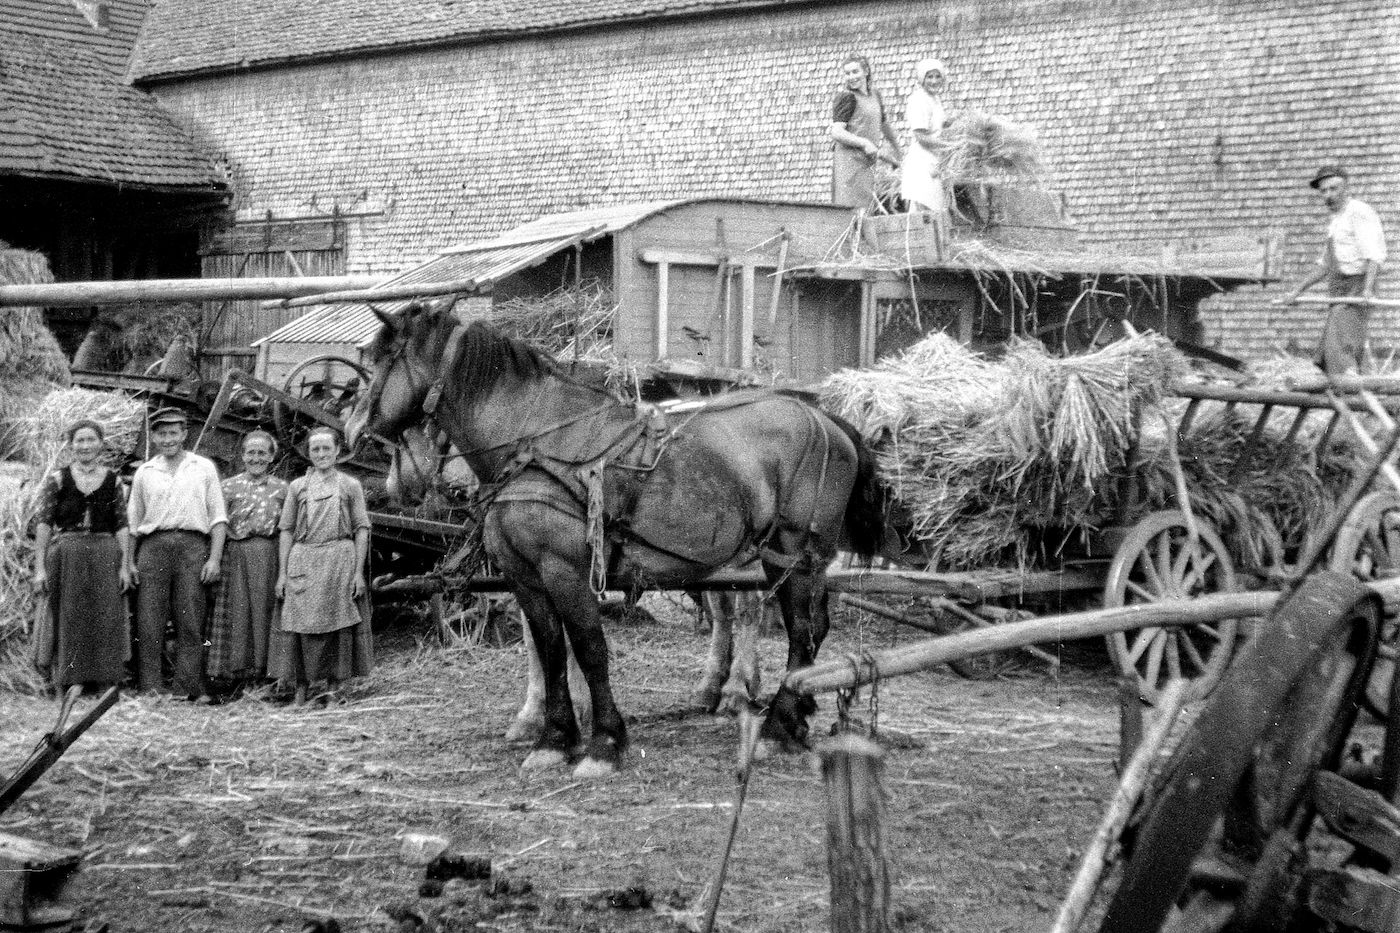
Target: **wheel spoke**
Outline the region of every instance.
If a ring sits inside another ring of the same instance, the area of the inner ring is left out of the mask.
[[[1166,634],[1162,629],[1153,630],[1158,637],[1154,638],[1151,643],[1151,649],[1148,653],[1146,661],[1146,668],[1143,679],[1149,689],[1156,689],[1164,653],[1166,640]]]
[[[1137,563],[1141,566],[1145,580],[1156,593],[1159,599],[1164,598],[1167,594],[1164,582],[1153,559],[1151,552],[1147,547],[1138,553]]]
[[[1141,585],[1129,579],[1126,585],[1128,593],[1139,597],[1139,599],[1145,602],[1156,602],[1161,601],[1162,597],[1159,593],[1150,591]]]
[[[1137,632],[1128,653],[1129,665],[1135,667],[1145,652],[1153,643],[1156,636],[1161,633],[1161,629],[1153,628],[1144,628]]]
[[[1197,585],[1203,583],[1210,568],[1216,561],[1216,556],[1213,551],[1197,551],[1195,555],[1197,559],[1191,562],[1189,572],[1185,575],[1182,585],[1182,595],[1190,596]]]
[[[1166,655],[1168,679],[1180,679],[1182,675],[1182,668],[1180,654],[1180,645],[1185,640],[1183,634],[1171,630],[1167,635]]]

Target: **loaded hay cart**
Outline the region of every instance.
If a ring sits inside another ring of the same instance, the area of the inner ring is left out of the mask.
[[[1393,464],[1400,426],[1369,386],[1395,391],[1396,381],[1336,380],[1323,392],[1226,395],[1223,401],[1273,406],[1332,409],[1327,434],[1344,425],[1370,453],[1291,566],[1281,568],[1282,592],[1259,590],[1195,595],[1170,586],[1140,602],[968,632],[810,667],[790,674],[785,685],[804,694],[842,690],[844,710],[858,686],[984,652],[1068,637],[1156,630],[1129,642],[1152,644],[1197,624],[1218,625],[1227,618],[1261,618],[1237,659],[1222,666],[1221,682],[1179,738],[1171,727],[1195,690],[1178,673],[1160,686],[1153,726],[1124,762],[1119,786],[1057,919],[1053,933],[1072,933],[1093,916],[1101,933],[1212,933],[1223,930],[1395,930],[1400,918],[1400,678],[1394,678],[1395,610],[1400,603],[1400,568],[1394,546],[1400,477]],[[1149,519],[1135,539],[1156,542],[1114,566],[1173,569],[1203,562],[1201,533],[1193,555],[1189,515],[1164,539],[1168,521]],[[1121,861],[1117,887],[1105,907],[1095,914],[1091,901],[1106,870]],[[1375,439],[1354,406],[1362,403],[1384,437]],[[1379,729],[1357,718],[1364,705],[1380,718]]]

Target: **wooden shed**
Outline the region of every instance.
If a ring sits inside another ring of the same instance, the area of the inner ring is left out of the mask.
[[[485,315],[492,305],[513,298],[542,296],[571,283],[596,278],[617,306],[611,348],[617,358],[690,379],[744,372],[779,381],[810,384],[843,367],[864,366],[938,328],[966,342],[992,351],[1013,334],[1036,336],[1071,350],[1113,335],[1110,324],[1123,318],[1188,342],[1198,339],[1197,304],[1205,296],[1263,279],[1255,254],[1229,268],[1203,269],[1178,252],[1138,258],[1085,250],[1053,201],[1004,191],[969,191],[954,225],[936,224],[928,214],[866,217],[833,205],[740,199],[710,198],[631,204],[545,216],[492,239],[449,249],[383,285],[459,283],[474,296],[457,304],[459,317]],[[357,361],[379,325],[367,304],[323,306],[255,342],[258,376],[277,385],[303,359],[332,352]],[[405,302],[389,301],[380,308],[391,311]]]

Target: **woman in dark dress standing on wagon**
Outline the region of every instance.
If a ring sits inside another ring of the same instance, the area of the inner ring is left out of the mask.
[[[115,473],[101,462],[106,437],[99,423],[84,420],[71,425],[66,435],[73,463],[46,476],[41,494],[36,537],[35,589],[47,594],[52,629],[37,653],[37,660],[48,669],[54,686],[86,685],[97,688],[121,683],[130,654],[131,636],[123,591],[131,585],[132,551],[127,525],[125,488]]]
[[[901,155],[897,135],[888,120],[882,98],[874,88],[870,64],[864,56],[851,55],[841,65],[841,85],[834,98],[830,133],[833,140],[833,165],[832,200],[834,204],[861,209],[871,209],[875,200],[875,167],[880,155],[882,141],[888,141],[894,156],[888,160],[897,165]]]

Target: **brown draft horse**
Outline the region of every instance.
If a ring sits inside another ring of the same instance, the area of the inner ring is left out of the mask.
[[[758,556],[776,595],[788,636],[788,670],[811,664],[828,630],[825,569],[842,541],[859,555],[873,555],[884,539],[886,495],[874,472],[874,460],[852,428],[797,397],[771,392],[737,393],[663,413],[653,406],[623,402],[604,389],[572,378],[559,363],[483,323],[460,324],[447,307],[411,306],[389,317],[369,350],[374,377],[346,426],[350,441],[367,434],[395,439],[404,428],[431,416],[492,491],[482,527],[485,550],[508,579],[525,614],[545,671],[545,725],[523,768],[555,766],[582,752],[575,776],[600,776],[614,772],[627,745],[626,727],[611,693],[607,647],[599,621],[597,597],[605,578],[611,588],[680,588],[718,568]],[[766,747],[803,744],[814,702],[782,688],[774,698],[759,735]],[[585,744],[568,693],[566,637],[588,682],[594,731]]]

